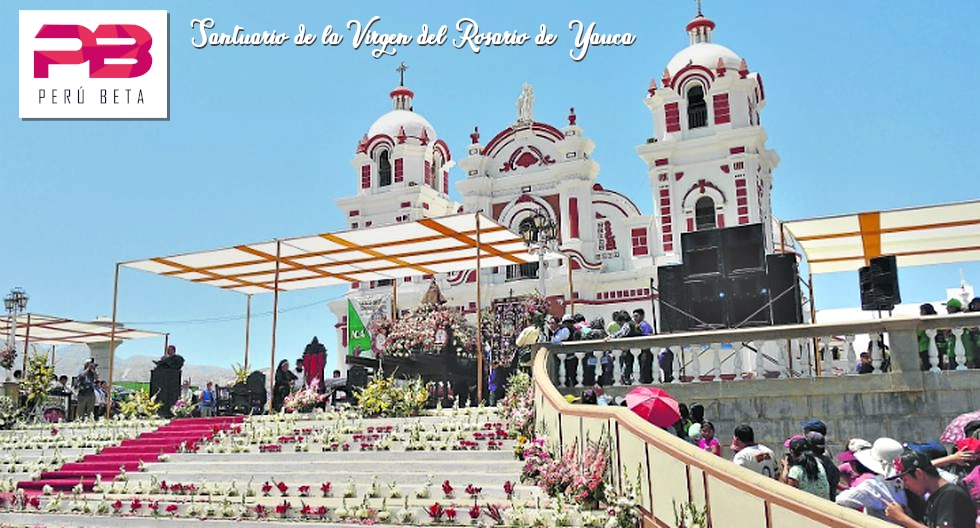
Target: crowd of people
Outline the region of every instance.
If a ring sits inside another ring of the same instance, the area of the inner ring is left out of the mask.
[[[822,498],[906,528],[923,527],[977,528],[980,524],[977,509],[980,498],[980,420],[969,422],[964,428],[964,439],[956,443],[950,454],[940,442],[903,443],[891,438],[879,438],[872,442],[858,438],[848,439],[846,450],[834,456],[827,448],[827,425],[819,419],[802,422],[800,432],[783,442],[783,456],[777,456],[772,449],[757,442],[752,427],[744,424],[735,427],[729,447],[735,464]],[[682,419],[667,430],[709,452],[721,457],[721,445],[712,423],[704,419],[704,408],[697,404],[689,409],[681,405]]]
[[[980,348],[980,328],[966,328],[958,339],[952,329],[941,329],[936,333],[935,342],[939,357],[939,368],[946,370],[952,370],[959,366],[956,359],[957,340],[961,340],[965,355],[965,363],[968,368],[980,368],[980,364],[977,353]],[[944,304],[947,314],[953,314],[971,312],[980,312],[980,297],[974,297],[964,309],[963,304],[959,299],[951,298]],[[918,349],[922,370],[928,370],[932,367],[929,357],[930,338],[925,331],[918,331]],[[931,303],[920,304],[920,316],[926,316],[938,315],[935,308]]]

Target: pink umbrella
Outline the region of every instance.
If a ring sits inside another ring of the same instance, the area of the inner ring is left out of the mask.
[[[641,386],[630,391],[626,396],[627,407],[640,416],[658,427],[669,427],[680,419],[679,405],[677,401],[661,389],[655,387]]]
[[[968,423],[976,420],[980,420],[980,409],[976,411],[965,413],[958,416],[951,421],[940,438],[941,442],[953,444],[965,438],[964,428]]]

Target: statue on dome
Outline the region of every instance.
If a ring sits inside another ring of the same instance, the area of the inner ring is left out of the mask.
[[[533,115],[534,93],[532,88],[528,83],[524,83],[522,91],[516,103],[518,118],[517,120],[518,124],[529,124],[533,122]]]

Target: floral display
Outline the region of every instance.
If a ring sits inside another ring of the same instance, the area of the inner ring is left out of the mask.
[[[17,356],[17,350],[8,343],[0,345],[0,366],[8,371],[13,369],[14,367]]]
[[[155,416],[162,403],[157,402],[155,396],[151,398],[147,392],[141,391],[136,391],[132,396],[120,403],[119,408],[122,415],[128,418],[146,418]]]
[[[233,372],[234,378],[232,385],[243,385],[247,382],[247,378],[249,374],[248,368],[245,366],[237,363],[231,366]]]
[[[172,406],[171,411],[174,416],[180,418],[192,416],[195,409],[195,406],[190,398],[181,398]]]
[[[531,377],[527,372],[519,371],[509,377],[505,395],[499,406],[499,411],[507,426],[508,430],[513,436],[532,437],[534,432],[534,392]]]
[[[372,322],[372,335],[376,332],[384,333],[386,337],[383,354],[388,356],[401,357],[409,357],[416,354],[439,354],[448,349],[463,357],[475,357],[475,328],[465,320],[460,310],[440,305],[424,304],[414,309],[410,314],[395,321],[384,321]],[[436,343],[439,336],[445,336],[445,343]]]
[[[325,402],[328,396],[325,394],[320,394],[317,389],[319,386],[319,379],[314,379],[307,387],[289,395],[284,399],[283,410],[290,413],[308,413],[320,406]]]
[[[18,409],[14,400],[4,395],[0,395],[0,429],[11,429],[17,421],[20,415],[19,409]]]
[[[369,382],[367,386],[359,391],[357,397],[357,408],[363,416],[405,417],[419,414],[424,407],[429,397],[429,392],[420,377],[407,381],[398,381],[392,376],[387,378],[376,378]]]
[[[46,397],[50,385],[54,378],[54,367],[50,365],[47,353],[40,353],[35,349],[28,359],[27,371],[21,387],[22,391],[26,393],[27,397],[27,405],[31,408]]]

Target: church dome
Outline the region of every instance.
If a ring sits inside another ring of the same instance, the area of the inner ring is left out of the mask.
[[[689,65],[695,65],[714,70],[718,67],[719,58],[726,68],[738,70],[741,63],[741,58],[727,47],[712,43],[712,33],[716,25],[712,20],[704,17],[699,8],[698,14],[685,28],[690,37],[690,45],[676,54],[669,62],[666,69],[671,77],[675,76],[679,71]]]
[[[425,138],[425,142],[437,140],[435,131],[431,124],[421,115],[413,111],[412,104],[414,93],[406,87],[400,85],[390,93],[394,109],[381,116],[371,125],[367,134],[369,139],[381,134],[394,138],[402,135],[413,138]]]
[[[741,61],[740,57],[727,47],[709,42],[702,42],[693,44],[677,53],[668,63],[667,69],[671,76],[676,75],[678,71],[689,65],[697,65],[713,70],[717,67],[719,57],[728,69],[738,70]]]
[[[397,109],[389,112],[379,117],[370,127],[368,133],[368,138],[373,137],[379,134],[384,134],[394,138],[400,134],[403,127],[405,135],[411,137],[421,137],[424,128],[427,136],[433,141],[437,138],[433,127],[424,117],[410,110]]]

